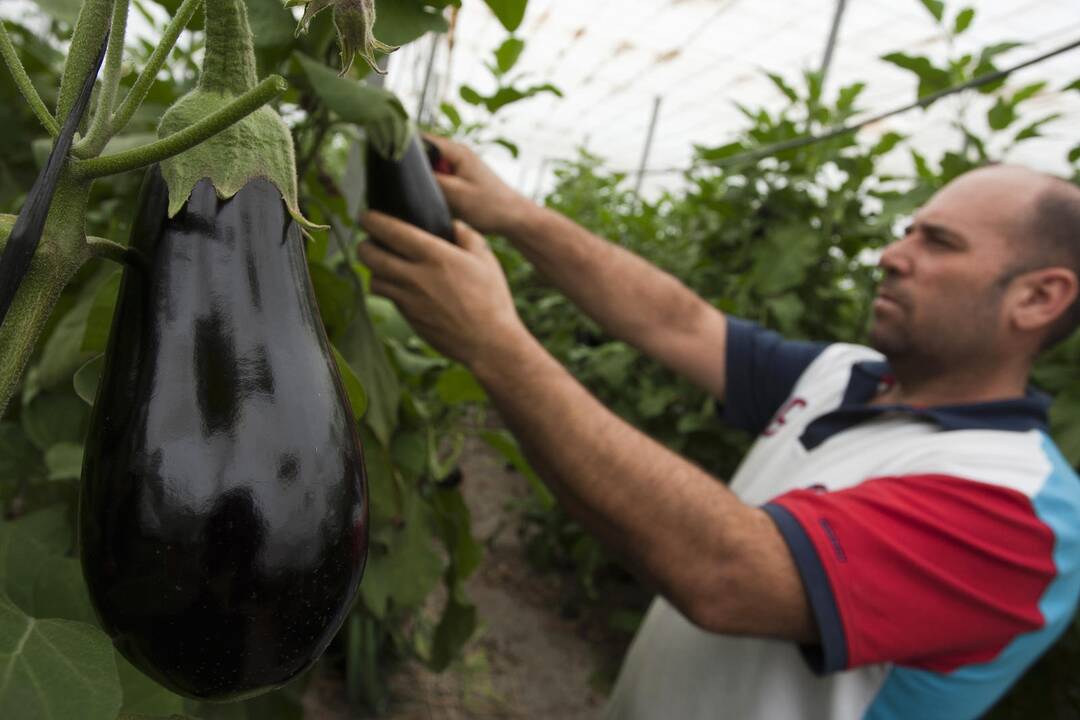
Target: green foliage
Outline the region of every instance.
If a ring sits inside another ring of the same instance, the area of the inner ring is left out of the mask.
[[[1017,144],[1037,137],[1052,115],[1024,125],[1020,121],[1022,107],[1048,88],[1044,81],[1007,89],[1004,80],[969,94],[993,96],[981,126],[977,101],[963,104],[956,118],[956,148],[932,160],[907,145],[904,137],[889,132],[872,144],[850,136],[783,152],[765,160],[715,169],[711,163],[822,129],[850,117],[863,89],[861,82],[839,90],[831,101],[823,97],[816,76],[804,74],[801,85],[776,73],[766,75],[790,104],[779,112],[739,106],[749,124],[733,142],[697,149],[698,164],[686,174],[687,189],[642,203],[629,191],[626,176],[605,171],[600,160],[585,153],[560,169],[547,205],[675,275],[721,310],[776,328],[791,338],[863,341],[877,271],[871,266],[877,251],[893,238],[895,228],[946,182],[987,162],[1002,159]],[[500,243],[496,246],[510,277],[520,314],[543,342],[604,403],[639,428],[724,479],[745,454],[745,439],[723,427],[713,401],[600,330],[550,287],[516,254]],[[569,572],[579,580],[577,603],[611,598],[613,583],[625,581],[603,549],[541,491],[522,508],[528,558],[541,567]],[[1074,624],[1054,649],[1037,664],[991,714],[990,718],[1072,717],[1080,713],[1080,690],[1075,671],[1080,661],[1080,624]],[[1035,383],[1056,397],[1051,416],[1052,434],[1071,464],[1080,467],[1080,334],[1042,358],[1034,374]],[[914,73],[919,97],[997,70],[994,60],[1019,44],[1001,43],[943,62],[913,54],[891,53],[884,60]],[[950,20],[943,2],[920,0],[946,34],[962,35],[976,19],[974,8],[964,8]],[[886,155],[908,151],[915,170],[913,177],[889,178],[879,170]],[[1074,166],[1080,162],[1080,145],[1068,157]]]
[[[247,0],[261,74],[288,74],[292,88],[284,99],[291,108],[302,174],[298,200],[308,214],[334,229],[314,236],[307,249],[313,285],[352,406],[360,421],[371,491],[371,558],[349,627],[364,630],[337,637],[322,662],[344,670],[351,700],[358,706],[384,707],[387,678],[397,662],[413,657],[441,670],[457,657],[479,622],[462,585],[478,564],[482,550],[471,535],[471,518],[458,490],[439,483],[456,468],[467,427],[462,420],[482,397],[474,378],[424,345],[390,304],[367,295],[364,270],[352,256],[358,187],[345,184],[343,149],[360,143],[353,122],[370,128],[384,117],[391,135],[409,127],[397,98],[342,78],[309,58],[330,58],[335,37],[327,19],[315,18],[310,35],[295,38],[293,19],[277,0]],[[214,707],[184,700],[157,685],[116,654],[91,610],[75,549],[75,516],[83,437],[113,316],[120,273],[97,259],[86,265],[61,294],[18,396],[0,422],[0,505],[3,517],[17,519],[0,526],[0,717],[91,718],[191,716],[201,718],[300,719],[305,676],[283,690],[240,703]],[[31,147],[44,133],[20,100],[8,74],[0,72],[0,99],[9,100],[11,148],[0,160],[0,213],[18,209],[39,168]],[[202,34],[196,34],[173,54],[123,136],[114,139],[107,152],[121,150],[155,135],[165,110],[193,89]],[[124,240],[129,234],[141,172],[96,181],[90,202],[89,233]],[[380,3],[380,24],[393,42],[403,42],[447,26],[439,11],[455,2],[404,2]],[[51,49],[50,42],[11,22],[8,26],[18,53],[48,103],[53,104],[64,58]],[[154,48],[137,44],[126,51],[135,66],[144,66]],[[448,589],[445,607],[429,609],[429,596],[441,585]],[[70,32],[62,20],[50,25],[55,40]],[[133,72],[121,76],[121,96],[136,82]],[[173,11],[180,3],[162,0]]]

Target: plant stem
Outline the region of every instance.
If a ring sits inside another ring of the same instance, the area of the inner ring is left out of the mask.
[[[96,65],[101,47],[111,22],[114,0],[84,0],[75,28],[62,78],[56,116],[58,123],[63,123],[76,101],[89,70]]]
[[[2,416],[15,393],[38,340],[62,291],[86,260],[91,257],[85,237],[83,222],[89,197],[89,184],[77,182],[66,170],[58,184],[42,240],[21,283],[0,329],[0,416]],[[0,252],[6,241],[15,220],[10,216],[0,216]]]
[[[87,237],[88,250],[93,257],[108,259],[122,265],[138,269],[146,269],[147,261],[144,255],[134,248],[128,247],[107,239],[95,237]]]
[[[109,46],[102,77],[102,86],[96,110],[89,130],[85,139],[75,148],[76,156],[94,156],[100,153],[112,135],[111,119],[117,93],[119,86],[129,7],[129,0],[115,0],[109,40]]]
[[[0,20],[0,55],[12,74],[15,84],[51,137],[56,138],[59,134],[59,125],[55,118],[47,108],[28,75],[5,28],[4,23]]]
[[[248,20],[246,6],[243,0],[212,0],[206,4],[206,50],[199,87],[205,90],[227,94],[241,95],[256,85],[257,79],[253,41],[253,37]]]
[[[114,135],[122,131],[130,121],[135,112],[145,99],[156,77],[164,65],[179,36],[204,0],[184,0],[164,32],[160,42],[153,52],[145,67],[110,122],[110,132]],[[84,157],[77,147],[76,157]]]
[[[147,166],[175,156],[198,145],[246,117],[285,91],[288,85],[282,76],[272,75],[222,109],[217,111],[195,124],[149,145],[126,152],[73,163],[73,170],[76,176],[85,180],[117,174]]]

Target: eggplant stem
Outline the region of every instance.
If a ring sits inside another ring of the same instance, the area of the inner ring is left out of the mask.
[[[140,75],[111,120],[108,128],[112,136],[124,129],[143,102],[181,34],[196,11],[204,0],[184,0],[164,32],[161,39]],[[84,157],[78,152],[77,157]]]
[[[75,146],[73,153],[76,157],[85,157],[94,156],[100,153],[113,135],[111,120],[119,85],[129,9],[129,0],[116,0],[114,5],[107,54],[102,76],[102,86],[96,110],[86,137]]]
[[[135,249],[104,238],[87,237],[87,246],[92,256],[110,260],[127,267],[139,270],[144,270],[148,267],[148,263],[144,255]]]
[[[56,138],[60,131],[59,123],[47,107],[34,86],[21,61],[2,21],[0,21],[0,55],[12,74],[15,84],[30,106],[33,112],[52,138]]]
[[[191,126],[148,145],[125,152],[77,162],[72,165],[73,173],[82,180],[94,179],[117,174],[149,166],[180,154],[202,143],[243,119],[280,95],[289,87],[282,76],[272,75],[224,107]]]

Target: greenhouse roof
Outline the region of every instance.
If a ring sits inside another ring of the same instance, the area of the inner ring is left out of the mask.
[[[659,99],[655,136],[647,162],[646,191],[677,183],[677,170],[689,164],[694,144],[719,145],[730,141],[746,123],[734,103],[779,110],[787,102],[764,72],[775,72],[796,83],[801,70],[821,68],[837,4],[818,0],[532,0],[517,35],[527,43],[515,72],[527,73],[527,85],[550,82],[562,90],[564,98],[542,94],[497,113],[494,130],[521,147],[518,160],[494,145],[483,152],[508,180],[532,195],[550,186],[552,160],[572,158],[581,146],[601,156],[613,169],[635,171],[641,162],[654,107]],[[947,4],[945,19],[950,22],[967,5],[977,11],[969,30],[951,42],[919,0],[846,0],[826,85],[827,94],[856,81],[868,83],[859,103],[864,118],[916,100],[916,76],[879,59],[896,51],[943,60],[1008,40],[1025,45],[997,57],[999,67],[1009,67],[1080,38],[1080,3],[1051,0],[979,0]],[[1011,76],[1007,91],[1041,79],[1050,83],[1026,108],[1025,121],[1060,112],[1063,117],[1042,129],[1045,137],[1021,144],[1008,159],[1063,173],[1067,151],[1080,141],[1080,93],[1061,90],[1080,76],[1080,50],[1073,50]],[[483,93],[494,91],[495,82],[484,64],[508,35],[484,3],[465,1],[456,22],[452,52],[443,38],[431,66],[428,107],[449,98],[468,119],[483,119],[483,115],[457,98],[458,87],[467,83]],[[911,145],[931,154],[958,145],[952,121],[965,105],[972,117],[984,116],[989,100],[971,100],[971,93],[947,99],[927,111],[917,110],[875,124],[864,131],[869,140],[893,130],[909,134]],[[431,58],[432,44],[418,41],[392,56],[388,84],[415,111]]]

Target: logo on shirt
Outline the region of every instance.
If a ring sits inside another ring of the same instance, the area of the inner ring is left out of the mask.
[[[786,423],[789,416],[792,412],[807,406],[806,400],[800,398],[793,398],[781,407],[770,424],[763,433],[764,436],[772,436],[779,432]]]

